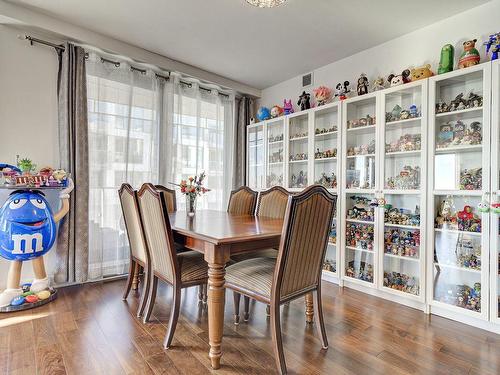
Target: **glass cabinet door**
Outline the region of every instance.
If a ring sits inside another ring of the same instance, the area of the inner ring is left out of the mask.
[[[491,112],[492,142],[491,157],[492,163],[491,168],[492,172],[491,179],[491,192],[492,190],[490,211],[491,225],[490,269],[491,277],[491,320],[500,324],[500,148],[500,59],[492,63],[492,105]]]
[[[488,317],[489,269],[489,213],[484,212],[486,207],[485,197],[489,196],[490,181],[489,176],[490,159],[489,86],[490,78],[489,65],[483,65],[456,71],[434,77],[430,79],[430,145],[432,154],[430,192],[432,196],[428,210],[432,214],[428,221],[434,225],[432,240],[429,244],[429,258],[430,291],[432,295],[432,303],[485,319]],[[487,296],[482,299],[482,292]]]
[[[314,139],[314,183],[323,185],[326,188],[336,192],[338,181],[338,151],[339,141],[338,120],[339,116],[338,105],[334,105],[314,112],[314,126],[315,130]]]
[[[248,127],[247,132],[247,156],[248,170],[247,183],[250,188],[255,189],[260,189],[264,186],[263,181],[265,173],[264,164],[265,159],[264,156],[264,127],[263,123],[258,125],[252,125]]]
[[[289,126],[288,133],[289,137],[288,156],[289,160],[288,183],[288,187],[294,189],[300,189],[305,188],[308,184],[309,137],[309,117],[307,112],[303,114],[299,114],[289,117]]]
[[[267,156],[268,160],[266,178],[266,188],[270,188],[274,186],[283,186],[284,166],[284,118],[280,118],[273,120],[269,120],[267,123]]]

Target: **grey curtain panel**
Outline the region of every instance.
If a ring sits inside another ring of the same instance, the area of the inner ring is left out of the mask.
[[[84,49],[67,42],[64,51],[59,53],[58,96],[58,118],[60,158],[61,167],[71,174],[74,181],[75,187],[70,199],[70,211],[60,224],[56,251],[57,255],[57,261],[54,279],[57,283],[72,282],[83,282],[87,280],[88,270],[88,199],[89,195],[88,154],[87,90],[86,79],[85,56]]]
[[[254,117],[254,105],[253,100],[247,97],[236,98],[236,116],[234,161],[233,184],[233,189],[235,189],[246,184],[246,135],[246,128],[249,123],[251,118]]]

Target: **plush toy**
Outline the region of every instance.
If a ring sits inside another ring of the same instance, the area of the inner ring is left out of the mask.
[[[498,202],[496,202],[491,204],[491,208],[492,212],[496,214],[500,214],[500,203]]]
[[[438,70],[438,74],[441,74],[449,72],[453,70],[454,62],[454,48],[451,44],[447,44],[442,47],[440,56],[440,60]]]
[[[338,83],[336,86],[336,90],[335,97],[337,97],[340,99],[338,100],[343,100],[347,98],[348,93],[352,92],[351,91],[349,87],[350,83],[349,81],[344,81],[344,83]]]
[[[297,105],[299,105],[301,110],[306,110],[311,108],[310,103],[310,94],[303,91],[303,92],[299,97],[299,101],[298,99]]]
[[[415,81],[423,79],[428,78],[434,75],[434,74],[431,70],[431,65],[429,64],[424,65],[424,66],[413,69],[412,68],[410,73],[411,81]]]
[[[490,206],[488,202],[484,199],[478,204],[478,211],[482,213],[488,213],[490,208]]]
[[[271,114],[269,108],[265,107],[260,107],[257,112],[257,119],[260,121],[264,121],[270,118],[271,116]]]
[[[491,59],[492,61],[498,59],[498,53],[500,50],[500,33],[496,33],[491,35],[490,34],[488,41],[482,44],[486,46],[486,53],[487,55],[490,51],[492,52]]]
[[[312,91],[315,97],[317,105],[320,106],[326,104],[330,101],[332,93],[331,89],[325,86],[320,86]]]
[[[377,77],[372,83],[372,91],[376,91],[385,89],[385,85],[383,84],[385,83],[384,78],[381,77]]]
[[[475,42],[476,44],[477,39],[473,39],[463,43],[463,51],[459,58],[458,67],[459,69],[473,66],[479,64],[480,60],[480,56],[478,51],[475,47]]]
[[[283,110],[284,108],[284,114],[287,115],[294,113],[294,112],[292,104],[291,99],[288,100],[284,99],[284,105]]]
[[[368,79],[364,73],[362,73],[358,79],[357,82],[357,94],[360,95],[364,95],[368,93],[368,85],[369,87]]]
[[[410,82],[410,71],[409,69],[405,69],[402,73],[398,75],[390,74],[387,79],[387,80],[390,84],[391,87],[400,85],[406,83]]]
[[[272,107],[270,113],[271,118],[276,118],[282,115],[284,111],[283,108],[277,105],[276,105]]]

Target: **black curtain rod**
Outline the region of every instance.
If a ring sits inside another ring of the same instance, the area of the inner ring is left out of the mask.
[[[32,45],[35,43],[37,43],[49,46],[54,48],[58,51],[64,52],[65,51],[65,47],[62,45],[60,45],[53,43],[40,39],[32,37],[28,35],[25,35],[25,39],[29,41],[31,46]]]

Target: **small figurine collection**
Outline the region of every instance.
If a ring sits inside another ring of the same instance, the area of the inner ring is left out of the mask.
[[[369,82],[367,77],[363,72],[358,79],[357,84],[357,92],[358,96],[368,94]]]
[[[455,212],[453,199],[448,195],[441,203],[435,221],[435,227],[439,229],[447,229],[478,233],[481,232],[481,218],[473,212],[473,208],[469,205],[465,205],[462,211]]]
[[[374,278],[373,273],[373,265],[362,261],[360,262],[350,261],[345,271],[346,276],[368,282],[373,282]],[[358,267],[355,266],[357,262]]]
[[[336,244],[337,233],[336,229],[336,225],[335,221],[334,221],[331,227],[328,240],[330,244]]]
[[[398,175],[393,177],[389,177],[386,182],[385,187],[386,189],[405,190],[411,190],[420,188],[420,167],[418,166],[413,167],[408,165],[403,167],[403,168]]]
[[[279,186],[283,186],[283,174],[277,175],[273,172],[271,172],[267,177],[267,185],[268,187]]]
[[[328,189],[333,189],[337,188],[337,179],[336,174],[332,172],[330,176],[323,172],[318,180],[315,181],[316,184],[319,184],[323,186]]]
[[[68,175],[63,169],[54,169],[50,167],[44,167],[37,171],[36,165],[31,160],[26,158],[20,160],[17,156],[17,166],[0,163],[0,186],[13,186],[38,188],[43,187],[67,187]]]
[[[479,64],[480,60],[480,56],[479,51],[475,48],[475,44],[477,41],[477,39],[474,39],[463,42],[463,51],[459,58],[458,65],[459,69],[470,67]]]
[[[333,125],[328,128],[316,128],[315,131],[315,135],[320,135],[325,134],[332,133],[337,131],[337,126],[335,125]]]
[[[271,109],[270,114],[271,118],[276,118],[283,115],[284,111],[283,107],[277,106],[279,105],[274,105]]]
[[[385,253],[395,255],[415,258],[419,258],[420,234],[420,230],[409,230],[397,228],[386,228],[384,233]]]
[[[293,188],[303,188],[307,186],[307,172],[305,172],[301,170],[298,175],[297,177],[293,172],[290,178],[290,187]]]
[[[268,142],[271,143],[283,141],[283,133],[276,135],[270,135],[268,138]]]
[[[400,106],[396,104],[391,112],[386,112],[385,119],[386,123],[417,118],[419,118],[421,115],[419,108],[413,103],[408,109],[403,110]]]
[[[437,137],[436,147],[439,149],[462,145],[480,145],[482,142],[482,127],[480,122],[474,121],[467,126],[461,119],[456,121],[451,121],[441,125]]]
[[[312,91],[314,95],[318,107],[326,104],[330,102],[331,100],[332,94],[332,90],[329,88],[325,86],[320,86]]]
[[[366,197],[353,195],[349,198],[354,201],[354,206],[347,210],[347,218],[355,220],[374,222],[374,208],[376,205],[371,200]]]
[[[369,225],[365,224],[348,222],[346,225],[346,246],[353,248],[364,250],[373,251],[374,229],[373,225]]]
[[[335,273],[336,271],[336,260],[326,258],[323,264],[323,270],[324,270]]]
[[[438,300],[441,302],[453,305],[470,310],[477,312],[481,312],[481,283],[477,282],[472,287],[462,284],[456,285],[450,284],[446,284],[439,287],[443,290],[439,294]]]
[[[347,129],[350,129],[362,127],[366,126],[375,125],[376,121],[376,117],[368,114],[367,113],[366,117],[354,120],[348,120],[347,123]]]
[[[347,148],[347,156],[368,155],[374,155],[375,151],[375,142],[373,139],[370,143],[352,147],[352,146]]]
[[[321,151],[320,150],[318,147],[315,153],[315,159],[322,159],[329,158],[333,158],[337,156],[337,150],[336,148],[332,149],[328,149]]]
[[[444,264],[456,266],[463,268],[478,270],[481,270],[481,249],[480,242],[476,243],[471,239],[467,239],[460,237],[457,241],[456,249],[452,252],[452,251],[447,252],[443,254],[439,253],[437,257],[439,264]]]
[[[391,224],[413,226],[418,227],[420,224],[420,207],[417,205],[413,213],[410,209],[392,207],[391,203],[385,205],[384,219],[385,223]]]
[[[344,83],[339,83],[336,85],[335,92],[335,97],[339,99],[340,100],[345,100],[348,96],[350,94],[351,90],[349,87],[350,83],[349,81],[344,81]]]
[[[289,139],[292,140],[300,138],[304,138],[308,136],[308,132],[307,131],[305,132],[298,132],[292,135],[290,135]]]
[[[403,292],[415,295],[419,295],[419,283],[418,278],[414,276],[410,276],[406,274],[393,271],[394,272],[384,272],[383,286]]]
[[[472,90],[468,92],[467,96],[464,97],[464,93],[459,93],[449,104],[443,101],[439,101],[435,106],[435,111],[437,114],[444,113],[473,108],[478,108],[482,107],[483,103],[483,95],[474,93]]]
[[[279,163],[283,162],[283,148],[280,148],[280,149],[271,153],[269,157],[269,163]]]
[[[385,148],[386,153],[402,152],[409,151],[416,151],[421,150],[421,134],[407,134],[400,136],[400,138],[389,143],[386,143]]]
[[[460,177],[459,190],[482,190],[482,168],[473,168],[471,169],[464,169],[460,171]]]
[[[297,153],[297,154],[289,156],[289,161],[298,161],[307,160],[308,158],[308,154],[306,153]]]

